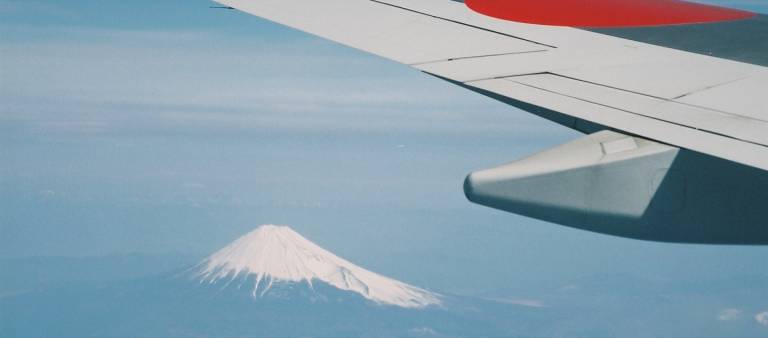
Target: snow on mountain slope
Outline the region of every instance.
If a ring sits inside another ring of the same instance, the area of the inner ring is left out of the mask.
[[[313,282],[324,282],[339,289],[355,292],[376,303],[412,308],[424,307],[430,305],[440,304],[439,295],[369,271],[339,257],[311,242],[287,226],[262,225],[210,256],[199,264],[198,276],[201,282],[215,283],[221,280],[230,282],[236,278],[252,278],[255,282],[252,293],[253,297],[262,296],[270,290],[274,283],[306,281],[311,288]]]

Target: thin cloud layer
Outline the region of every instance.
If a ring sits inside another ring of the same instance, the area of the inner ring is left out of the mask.
[[[36,28],[0,26],[0,31],[15,36],[23,33],[44,36],[36,39],[11,39],[0,43],[0,51],[4,56],[3,89],[0,93],[0,118],[8,123],[22,122],[42,131],[96,132],[114,127],[131,128],[196,125],[248,128],[281,128],[303,130],[399,130],[424,131],[447,130],[451,132],[526,131],[547,126],[537,119],[507,106],[387,61],[310,38],[301,38],[302,43],[227,37],[219,32],[179,30],[133,31],[122,29],[90,28],[61,28],[50,34],[34,33]],[[499,123],[500,116],[508,123]]]

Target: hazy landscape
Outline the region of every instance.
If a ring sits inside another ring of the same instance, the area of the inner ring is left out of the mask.
[[[526,298],[508,298],[501,295],[470,296],[421,290],[384,277],[355,277],[373,273],[353,265],[316,263],[324,260],[337,261],[332,254],[288,241],[288,245],[264,245],[278,235],[255,240],[244,238],[196,264],[194,256],[117,256],[79,259],[41,258],[3,261],[0,303],[0,332],[5,337],[315,337],[614,337],[762,337],[767,329],[760,315],[768,295],[768,276],[730,276],[719,280],[683,283],[648,280],[634,275],[598,275],[560,283],[566,286],[544,285]],[[312,279],[290,281],[275,269]],[[378,287],[379,292],[396,291],[386,298],[369,298]],[[417,297],[433,301],[412,303],[401,297]],[[221,279],[211,279],[205,271],[219,271]],[[395,296],[400,287],[414,288],[409,293]],[[332,270],[354,274],[338,277]],[[257,274],[264,280],[258,285]]]

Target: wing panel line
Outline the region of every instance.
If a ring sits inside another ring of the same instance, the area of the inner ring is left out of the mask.
[[[447,18],[423,12],[408,8],[378,0],[369,0],[371,2],[400,9],[406,11],[445,21],[465,26],[484,31],[516,39],[527,42],[554,49],[558,47],[550,45],[540,42],[524,38],[493,30],[486,28]]]

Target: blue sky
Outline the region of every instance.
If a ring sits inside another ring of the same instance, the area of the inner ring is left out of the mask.
[[[451,291],[520,293],[530,286],[591,275],[631,273],[662,280],[693,280],[743,274],[768,274],[767,248],[659,244],[603,236],[536,221],[470,204],[462,195],[461,184],[467,172],[505,162],[579,137],[576,133],[391,62],[287,29],[239,12],[209,9],[208,1],[1,1],[0,6],[0,181],[0,257],[85,256],[129,253],[177,253],[206,254],[264,222],[287,224],[315,242],[363,266],[423,286]],[[725,1],[749,9],[766,11],[764,1]]]

